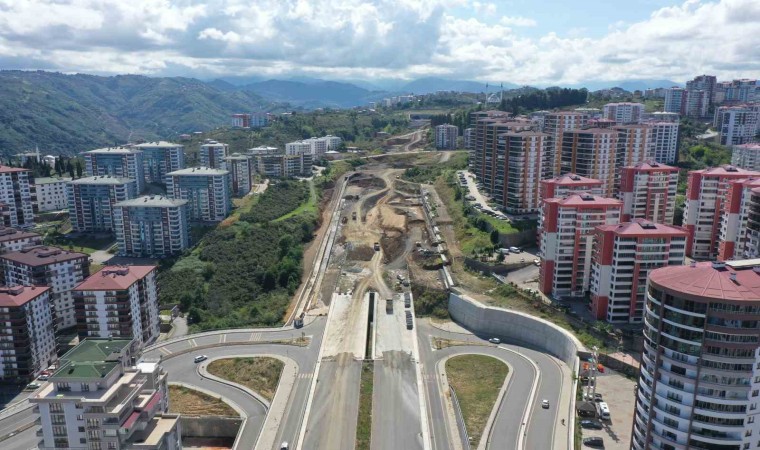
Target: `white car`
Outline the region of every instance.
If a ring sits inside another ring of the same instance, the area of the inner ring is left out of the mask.
[[[194,357],[194,363],[198,363],[203,361],[207,359],[208,357],[205,355],[199,355]]]
[[[489,342],[495,344],[500,344],[500,342],[501,342],[499,338],[494,337],[489,339]]]
[[[283,442],[281,445],[281,450],[288,450],[289,448],[289,444],[287,442]]]
[[[549,401],[547,399],[543,399],[541,405],[542,408],[544,409],[548,409],[550,406]]]

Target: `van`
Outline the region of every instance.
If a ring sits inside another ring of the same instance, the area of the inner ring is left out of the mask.
[[[603,420],[610,420],[610,410],[606,402],[599,402],[598,405],[599,413],[599,417]]]

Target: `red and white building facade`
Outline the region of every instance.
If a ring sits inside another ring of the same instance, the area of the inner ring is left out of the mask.
[[[596,179],[585,177],[573,173],[569,173],[563,175],[547,179],[541,181],[541,190],[540,194],[542,199],[547,198],[564,198],[572,193],[585,192],[595,195],[602,195],[602,182]]]
[[[688,172],[686,199],[683,223],[689,235],[689,240],[687,244],[687,256],[700,260],[709,260],[717,257],[722,215],[730,181],[747,178],[760,176],[760,172],[749,171],[729,165]]]
[[[638,218],[658,223],[673,224],[678,178],[678,169],[652,161],[647,161],[631,166],[621,168],[620,184],[618,196],[623,202],[623,213],[622,220],[626,222]]]
[[[597,226],[619,223],[622,212],[622,202],[615,199],[602,197],[586,193],[575,193],[563,198],[551,198],[543,200],[539,226],[540,232],[539,241],[540,245],[541,265],[539,273],[539,288],[543,293],[558,298],[567,296],[584,297],[590,282],[593,237]]]
[[[744,257],[749,259],[760,258],[760,188],[755,188],[750,193],[749,207],[746,236],[744,251]]]
[[[619,138],[616,129],[588,128],[579,130],[565,131],[562,137],[560,173],[573,173],[602,181],[602,195],[613,196],[616,188],[616,174]]]
[[[733,180],[729,182],[723,206],[723,212],[721,216],[717,260],[722,261],[734,259],[743,259],[747,237],[750,203],[752,190],[760,187],[760,177]]]
[[[644,219],[636,219],[630,222],[600,226],[595,229],[590,288],[591,298],[591,311],[595,318],[612,323],[641,323],[643,319],[647,276],[651,270],[671,265],[680,265],[684,264],[687,233],[683,228],[671,225],[658,224]]]

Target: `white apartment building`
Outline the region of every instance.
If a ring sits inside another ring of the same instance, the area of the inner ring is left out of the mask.
[[[10,252],[14,252],[19,251],[26,247],[42,244],[42,236],[36,233],[7,227],[0,227],[0,254]]]
[[[250,193],[254,185],[255,163],[254,156],[248,154],[244,155],[238,153],[234,153],[226,158],[227,170],[231,173],[232,181],[232,191],[234,196],[242,197]]]
[[[541,265],[539,273],[539,288],[542,292],[555,298],[568,296],[583,297],[588,290],[591,276],[591,260],[596,226],[620,223],[622,204],[619,200],[597,196],[586,193],[574,193],[564,198],[554,198],[544,199],[540,216],[539,231]]]
[[[0,287],[0,321],[5,325],[0,328],[0,361],[0,381],[27,381],[36,377],[57,360],[53,314],[49,297],[50,288],[43,286],[13,286],[11,287]]]
[[[144,172],[146,183],[164,183],[166,174],[170,172],[185,168],[185,159],[184,146],[170,142],[160,141],[139,144],[134,146],[143,152]]]
[[[226,170],[202,167],[184,169],[167,174],[167,195],[174,199],[187,200],[187,204],[190,220],[198,222],[220,222],[228,216],[232,208],[232,185],[230,173]]]
[[[443,149],[453,150],[457,148],[458,127],[450,124],[443,124],[435,127],[435,147],[440,150]]]
[[[677,160],[677,149],[679,125],[679,121],[651,121],[646,124],[653,128],[652,141],[652,146],[650,149],[650,153],[646,158],[662,164],[674,164]]]
[[[623,102],[605,104],[603,108],[603,118],[614,121],[618,124],[627,124],[638,123],[640,122],[645,111],[645,105],[641,103]]]
[[[732,157],[731,164],[746,170],[756,171],[760,171],[760,143],[749,143],[732,146]]]
[[[228,144],[218,142],[211,140],[207,140],[204,144],[200,146],[199,157],[200,165],[207,168],[226,170],[226,164],[225,159],[229,154],[229,148]]]
[[[103,338],[132,339],[132,350],[139,350],[152,343],[158,338],[160,331],[160,324],[158,304],[158,291],[156,281],[157,266],[107,266],[89,277],[73,289],[77,316],[77,329],[80,339]]]
[[[740,105],[738,106],[723,106],[716,109],[714,120],[714,127],[719,134],[719,141],[721,145],[732,146],[754,142],[759,129],[760,119],[760,105]]]
[[[678,182],[678,169],[652,161],[648,161],[631,166],[621,167],[620,184],[618,198],[623,201],[623,209],[622,220],[627,222],[633,219],[644,219],[657,223],[672,224],[674,219],[677,186]]]
[[[121,202],[114,205],[114,230],[116,237],[119,255],[133,257],[163,258],[179,254],[190,246],[190,239],[189,235],[190,225],[187,200],[172,199],[161,196],[146,196]]]
[[[72,178],[64,178],[44,177],[35,179],[35,186],[38,210],[39,212],[54,211],[59,211],[67,208],[68,203],[67,190],[67,186]]]
[[[56,331],[76,326],[76,318],[74,308],[74,302],[71,290],[85,278],[89,275],[89,255],[82,253],[66,251],[56,247],[38,246],[25,248],[17,252],[11,252],[0,255],[0,262],[3,268],[4,284],[8,286],[22,285],[27,286],[47,286],[51,288],[50,297],[50,303],[54,306]]]
[[[145,181],[143,151],[130,147],[114,147],[104,148],[83,152],[82,155],[85,161],[85,171],[87,176],[109,176],[119,178],[127,178],[133,180],[136,184],[137,194],[141,193],[145,187]]]
[[[591,299],[591,312],[596,319],[614,323],[639,323],[643,321],[647,277],[651,270],[670,265],[682,265],[685,260],[687,233],[682,227],[659,224],[643,219],[635,219],[630,222],[596,227],[593,248],[590,289]]]
[[[28,228],[34,226],[34,214],[35,210],[34,203],[35,199],[34,194],[34,184],[31,173],[28,169],[17,168],[0,165],[0,204],[4,204],[3,219],[3,224],[6,226],[20,228]]]
[[[131,339],[86,339],[62,357],[58,368],[42,388],[29,397],[29,401],[39,408],[42,439],[37,447],[41,450],[67,449],[112,450],[136,449],[145,450],[180,450],[182,446],[179,416],[167,414],[169,404],[167,376],[159,362],[135,362],[136,353]]]
[[[68,199],[69,217],[73,231],[81,232],[111,231],[113,227],[113,208],[116,203],[136,197],[138,193],[135,180],[108,176],[95,176],[77,179],[70,182],[68,188]]]
[[[644,313],[643,351],[637,388],[631,448],[635,450],[664,449],[754,449],[760,447],[760,345],[757,324],[760,319],[760,267],[751,261],[722,263],[706,262],[655,269],[649,274]]]
[[[573,173],[569,173],[560,176],[547,179],[541,181],[541,188],[540,195],[541,199],[550,198],[563,198],[573,193],[585,192],[595,195],[602,195],[602,181],[580,176]]]

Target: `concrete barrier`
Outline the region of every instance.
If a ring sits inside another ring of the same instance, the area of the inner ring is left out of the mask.
[[[242,423],[244,419],[232,417],[202,416],[191,416],[181,415],[180,420],[181,428],[183,437],[198,437],[207,438],[214,437],[235,439]]]
[[[449,312],[454,321],[477,334],[499,337],[508,341],[525,345],[549,353],[563,361],[571,368],[575,368],[578,355],[587,352],[583,344],[568,331],[546,320],[516,311],[486,306],[453,288],[448,303]]]

